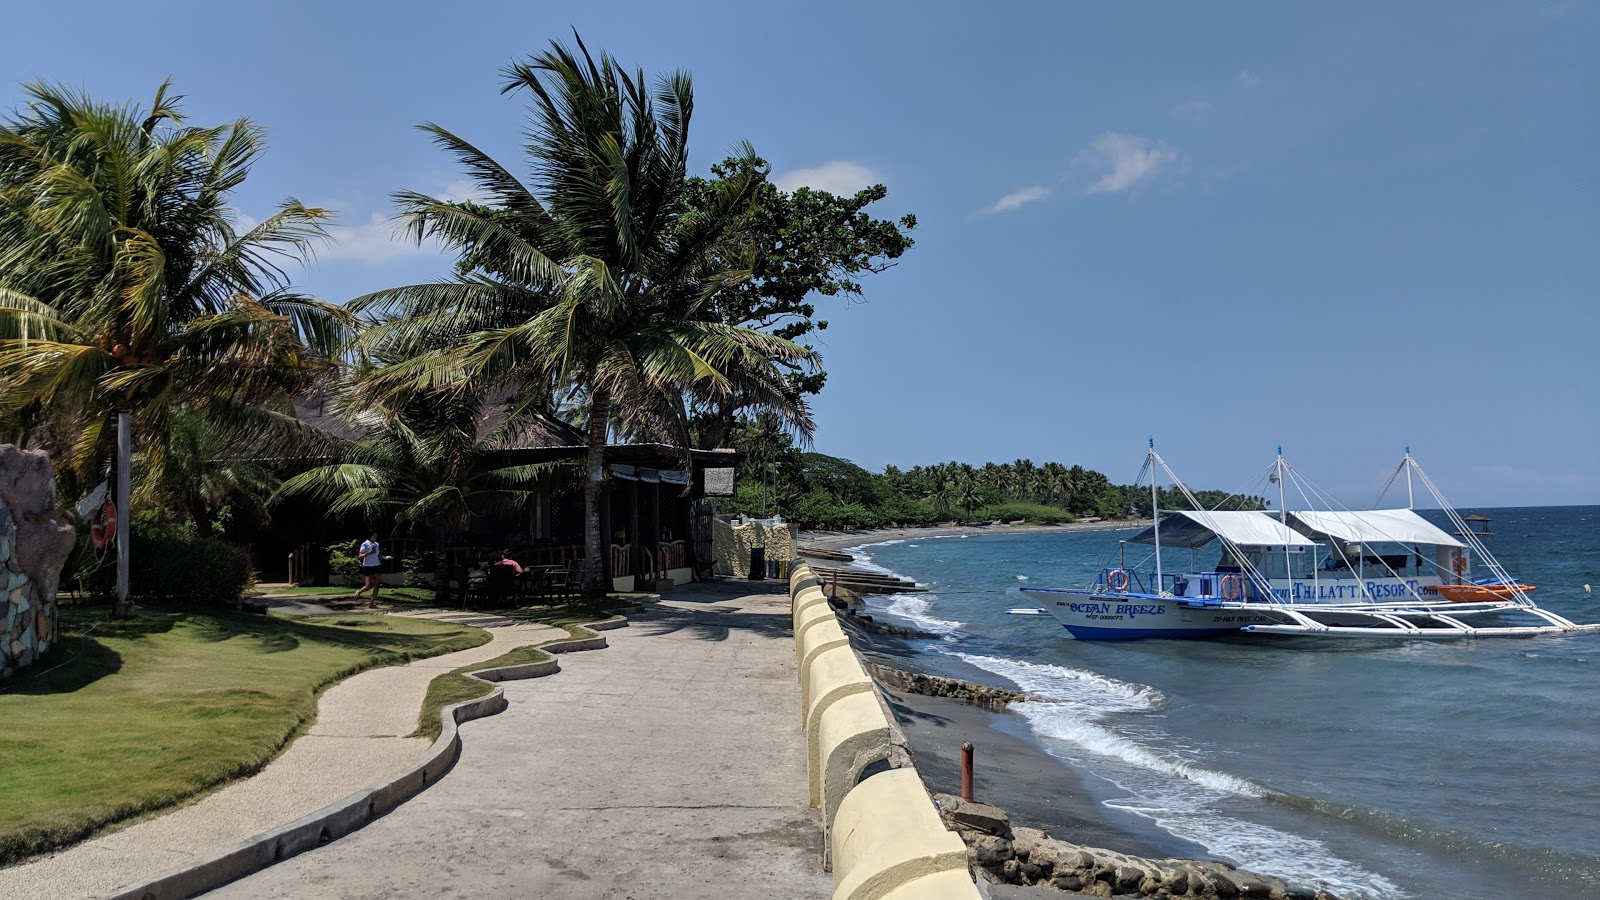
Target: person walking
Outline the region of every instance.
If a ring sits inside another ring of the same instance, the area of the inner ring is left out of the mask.
[[[377,604],[381,585],[381,570],[382,566],[378,531],[374,531],[367,540],[362,543],[358,550],[362,575],[364,580],[363,586],[355,592],[355,599],[359,600],[364,592],[370,588],[372,592],[369,601],[369,608],[375,608]]]

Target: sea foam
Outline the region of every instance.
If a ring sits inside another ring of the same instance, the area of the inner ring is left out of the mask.
[[[1004,677],[1041,700],[1013,704],[1009,709],[1023,716],[1033,731],[1045,739],[1051,753],[1118,786],[1131,795],[1104,804],[1151,820],[1164,830],[1202,846],[1247,868],[1295,881],[1323,884],[1343,896],[1386,899],[1406,896],[1392,881],[1339,857],[1323,843],[1222,813],[1217,806],[1241,798],[1264,798],[1268,791],[1248,780],[1199,765],[1174,753],[1157,750],[1134,734],[1116,730],[1114,718],[1158,711],[1166,699],[1156,689],[1080,669],[976,654],[953,653],[968,664]]]

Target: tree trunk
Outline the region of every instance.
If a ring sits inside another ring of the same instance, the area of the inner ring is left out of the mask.
[[[602,554],[609,552],[609,535],[602,535],[600,502],[602,498],[604,455],[611,398],[608,390],[596,386],[591,392],[587,434],[588,453],[584,487],[585,509],[585,557],[582,581],[582,597],[587,600],[603,599],[609,588],[605,576],[606,567]]]

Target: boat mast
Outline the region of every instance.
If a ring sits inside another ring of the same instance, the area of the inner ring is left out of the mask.
[[[1147,461],[1150,471],[1152,503],[1152,516],[1156,563],[1155,595],[1160,596],[1162,583],[1162,571],[1161,550],[1159,532],[1159,514],[1157,480],[1157,462],[1158,458],[1153,447],[1153,435],[1148,440],[1149,447]]]
[[[1409,443],[1404,446],[1404,454],[1403,463],[1405,470],[1407,482],[1408,500],[1408,509],[1414,509],[1414,502],[1412,482],[1412,467],[1414,463],[1410,455],[1409,448]]]
[[[1285,477],[1284,468],[1285,464],[1282,455],[1282,447],[1280,442],[1277,446],[1277,456],[1275,464],[1275,479],[1278,483],[1280,498],[1280,523],[1287,526],[1284,483]],[[1288,548],[1286,544],[1286,554]]]
[[[1279,489],[1280,523],[1287,531],[1287,515],[1285,499],[1285,465],[1282,455],[1282,446],[1280,442],[1276,447],[1275,474]],[[1284,546],[1283,569],[1283,574],[1287,590],[1292,594],[1293,577],[1290,561],[1290,545],[1286,542]],[[1270,582],[1268,586],[1270,595]]]

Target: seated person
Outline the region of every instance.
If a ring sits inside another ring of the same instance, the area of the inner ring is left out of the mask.
[[[511,556],[509,549],[502,550],[501,557],[495,565],[505,565],[510,566],[517,575],[523,574],[523,567],[515,560]]]
[[[487,582],[488,566],[488,560],[481,560],[467,572],[467,583],[470,588],[481,588],[485,586]]]

